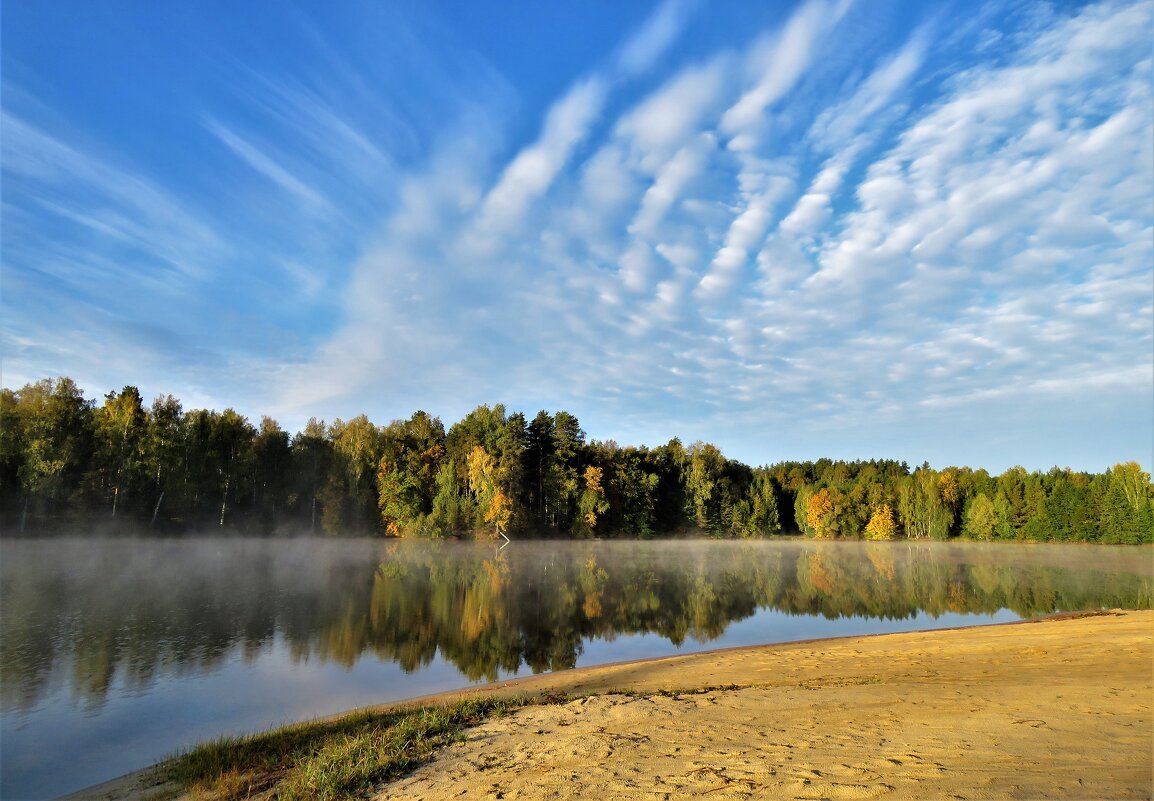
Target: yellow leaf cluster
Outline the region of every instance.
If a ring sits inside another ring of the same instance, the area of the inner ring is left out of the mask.
[[[512,500],[502,491],[498,490],[494,495],[490,504],[489,508],[485,514],[485,520],[494,524],[499,531],[506,529],[512,516]]]
[[[603,470],[599,467],[589,466],[584,473],[584,478],[588,491],[597,494],[602,494],[603,490],[602,486]]]
[[[806,508],[807,518],[809,525],[819,537],[826,536],[828,527],[828,517],[834,510],[833,500],[828,488],[823,488],[813,495],[809,500]]]
[[[867,538],[873,540],[887,540],[895,538],[897,528],[891,507],[887,504],[881,504],[874,512],[865,529]]]

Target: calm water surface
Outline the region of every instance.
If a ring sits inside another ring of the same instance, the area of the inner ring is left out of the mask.
[[[57,539],[0,541],[0,798],[50,798],[137,769],[207,738],[252,731],[361,706],[537,672],[740,645],[998,622],[1057,611],[1150,607],[1154,569],[1150,549],[1089,546],[927,543],[717,542],[516,542],[499,551],[493,545],[352,540],[219,538],[173,540]]]

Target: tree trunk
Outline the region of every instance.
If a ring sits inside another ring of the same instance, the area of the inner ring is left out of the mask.
[[[164,496],[164,492],[162,491],[159,496],[154,508],[154,510],[150,524],[150,529],[154,527],[162,501]]]

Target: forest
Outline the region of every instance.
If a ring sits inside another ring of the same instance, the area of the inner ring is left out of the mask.
[[[971,467],[914,467],[895,460],[784,462],[755,468],[727,458],[714,444],[673,440],[654,448],[588,439],[574,414],[540,411],[532,419],[499,405],[481,405],[447,429],[439,418],[421,411],[381,427],[363,415],[327,423],[314,419],[292,436],[269,416],[254,424],[233,410],[188,410],[172,395],[160,395],[148,406],[133,385],[108,393],[99,404],[65,376],[0,391],[0,530],[7,535],[104,530],[168,534],[224,530],[266,534],[376,535],[398,537],[486,537],[645,538],[672,536],[756,537],[799,534],[815,538],[1083,541],[1122,544],[1154,542],[1154,484],[1136,461],[1119,464],[1099,474],[1056,468],[1043,472],[1014,467],[997,476]]]

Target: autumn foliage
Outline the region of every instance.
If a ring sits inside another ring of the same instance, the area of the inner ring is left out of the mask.
[[[819,538],[1041,540],[1135,543],[1154,542],[1154,483],[1137,462],[1125,462],[1099,474],[1055,468],[1046,473],[1015,467],[995,476],[981,469],[915,467],[893,460],[788,462],[753,468],[727,457],[714,444],[673,440],[656,447],[589,441],[574,414],[542,411],[530,419],[501,405],[479,406],[447,429],[438,417],[422,411],[380,427],[364,415],[328,423],[312,419],[293,436],[267,416],[256,426],[236,411],[187,410],[171,395],[161,395],[148,407],[135,386],[108,393],[100,404],[86,398],[75,382],[63,377],[0,392],[0,522],[6,534],[86,530],[96,521],[159,533],[226,528],[271,533],[380,534],[405,537],[477,536],[646,537],[684,534],[743,537],[799,533]]]
[[[833,536],[832,519],[834,510],[833,493],[829,488],[822,488],[811,496],[807,506],[807,519],[810,527],[818,538],[825,538]]]
[[[897,525],[891,507],[887,504],[883,504],[875,510],[865,529],[866,538],[872,540],[889,540],[895,538],[897,531]]]

